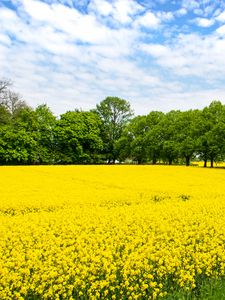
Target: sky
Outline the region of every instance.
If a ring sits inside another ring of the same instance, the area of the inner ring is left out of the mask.
[[[108,96],[115,96],[129,101],[136,115],[141,114],[146,114],[154,110],[166,112],[173,110],[184,110],[202,108],[210,104],[214,100],[219,100],[225,104],[225,0],[110,0],[0,0],[0,79],[6,78],[13,80],[13,90],[19,93],[28,104],[33,107],[42,104],[47,104],[55,115],[59,115],[69,110],[79,109],[88,110],[93,108]]]

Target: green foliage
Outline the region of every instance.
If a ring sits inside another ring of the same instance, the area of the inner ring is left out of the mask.
[[[18,130],[12,127],[8,126],[0,127],[0,164],[31,164],[35,161],[36,153],[37,142],[34,135],[29,133],[24,129],[20,129]]]
[[[117,143],[118,153],[119,158],[129,158],[139,163],[142,163],[146,161],[145,133],[147,129],[146,116],[138,116],[134,118],[133,118],[125,128],[122,133],[120,138]]]
[[[96,112],[102,120],[102,125],[101,136],[104,143],[104,152],[109,163],[113,161],[113,164],[118,157],[119,159],[116,144],[120,138],[124,129],[126,125],[130,119],[133,113],[130,107],[129,102],[123,99],[116,97],[108,97],[96,106]]]
[[[0,164],[52,164],[59,163],[63,164],[80,163],[111,163],[128,161],[140,164],[162,162],[170,164],[175,163],[184,163],[188,166],[193,158],[204,160],[206,166],[209,160],[212,168],[215,161],[225,160],[225,107],[220,101],[214,101],[207,107],[201,110],[177,111],[171,111],[165,114],[157,111],[153,111],[146,115],[133,117],[129,101],[115,97],[108,97],[96,105],[96,109],[89,111],[68,111],[57,119],[45,104],[40,105],[34,109],[30,107],[15,93],[10,90],[11,82],[6,80],[0,80]]]
[[[195,135],[197,147],[197,152],[199,155],[199,157],[205,161],[205,167],[208,159],[211,163],[211,167],[213,166],[213,162],[217,160],[223,159],[224,155],[225,138],[224,134],[225,114],[225,107],[218,101],[213,101],[209,106],[200,111],[196,120],[196,130]]]
[[[4,105],[0,104],[0,126],[4,125],[5,124],[9,123],[10,119],[10,114],[8,110],[6,109]]]
[[[225,299],[225,280],[224,278],[212,279],[208,278],[210,279],[206,279],[201,282],[197,283],[197,287],[193,290],[189,291],[184,291],[183,289],[179,289],[175,290],[167,295],[168,296],[161,298],[164,300],[220,300]]]
[[[97,114],[93,112],[74,111],[70,111],[60,116],[62,117],[57,121],[54,131],[55,141],[57,156],[57,163],[90,163],[98,161],[98,153],[102,150],[103,144],[100,135],[101,121]]]
[[[37,131],[38,149],[37,162],[40,163],[46,163],[50,164],[55,162],[55,148],[54,131],[56,124],[56,118],[51,111],[47,106],[48,105],[42,104],[44,105],[39,105],[35,110],[35,116],[37,124]]]

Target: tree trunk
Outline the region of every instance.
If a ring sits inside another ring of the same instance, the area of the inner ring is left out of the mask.
[[[210,159],[210,167],[213,168],[213,163],[214,161],[212,157]]]
[[[152,162],[153,165],[155,165],[157,161],[156,157],[153,157]]]
[[[190,157],[188,156],[186,156],[186,166],[189,166],[190,164]]]
[[[207,167],[207,159],[205,159],[204,162],[204,167]]]
[[[172,165],[172,159],[169,159],[169,165]]]

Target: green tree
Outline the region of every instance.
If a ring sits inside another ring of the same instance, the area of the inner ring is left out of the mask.
[[[7,93],[10,85],[11,85],[11,82],[7,80],[0,80],[0,126],[4,124],[5,124],[9,123],[10,119],[11,116],[9,111],[5,104],[6,96]]]
[[[37,142],[33,135],[32,135],[24,129],[16,129],[12,127],[8,126],[0,127],[0,164],[31,164],[35,161],[36,155]]]
[[[133,114],[128,101],[115,97],[108,97],[96,106],[96,112],[100,117],[102,121],[103,126],[102,127],[102,139],[104,143],[104,153],[109,164],[110,162],[114,163],[118,156],[115,146],[117,142],[121,136],[124,128],[130,119]]]
[[[190,165],[191,158],[196,154],[196,139],[195,135],[196,125],[196,120],[198,117],[199,111],[197,110],[190,110],[188,111],[182,112],[177,119],[176,124],[176,139],[178,143],[179,156],[183,159],[185,159],[186,166]]]
[[[57,151],[58,163],[92,163],[98,161],[98,155],[102,148],[102,141],[100,135],[101,121],[97,114],[93,112],[86,112],[76,110],[78,111],[70,111],[62,114],[60,119],[56,121],[56,126],[54,131],[55,135],[55,143]]]
[[[146,121],[146,116],[136,116],[130,121],[124,129],[121,136],[118,141],[117,140],[116,147],[119,143],[120,147],[118,156],[121,160],[121,154],[123,159],[129,158],[133,161],[138,162],[136,163],[140,164],[146,161],[147,157],[146,156],[145,137],[145,133],[147,128]]]
[[[28,107],[28,106],[25,101],[23,101],[19,95],[19,94],[16,93],[11,91],[12,90],[8,90],[4,92],[4,97],[2,101],[1,100],[1,105],[10,113],[11,119],[16,119],[17,115],[20,111],[21,110]]]
[[[9,112],[4,105],[0,104],[0,126],[4,124],[6,124],[10,122],[10,117],[11,117]]]
[[[38,147],[37,162],[40,163],[54,163],[55,161],[55,152],[54,135],[54,131],[56,124],[56,118],[46,104],[43,104],[38,106],[35,110],[35,116],[37,120],[37,133]]]
[[[225,121],[225,108],[220,101],[213,101],[209,106],[204,108],[200,113],[197,121],[196,126],[197,149],[200,158],[204,160],[204,167],[208,166],[207,165],[207,161],[210,160],[211,167],[213,167],[214,160],[215,161],[223,158],[224,154],[225,141],[224,134],[224,130],[223,132]]]
[[[145,141],[146,141],[145,145],[147,153],[148,160],[149,160],[153,163],[151,164],[156,164],[157,160],[161,158],[160,157],[162,152],[162,147],[163,143],[162,134],[161,122],[163,122],[165,116],[162,112],[156,111],[152,111],[147,115],[146,120],[146,125],[147,125]]]
[[[16,94],[9,93],[8,90],[7,96],[4,101],[0,107],[0,111],[5,113],[0,115],[5,117],[1,123],[0,121],[0,164],[32,164],[36,160],[37,150],[36,122],[33,110],[27,106],[25,102],[19,100]]]
[[[181,113],[180,111],[169,111],[171,112],[167,113],[160,123],[157,125],[159,126],[158,133],[160,130],[160,138],[162,146],[161,156],[163,160],[168,161],[169,165],[171,165],[173,161],[178,160],[179,150],[179,144],[177,140],[177,133],[178,135],[177,128],[177,123],[180,117]]]

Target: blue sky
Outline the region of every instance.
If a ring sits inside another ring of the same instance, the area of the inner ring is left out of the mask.
[[[201,108],[207,105],[213,100],[225,101],[225,0],[170,0],[118,0],[112,1],[97,0],[0,0],[0,78],[8,78],[14,81],[13,89],[21,94],[28,104],[34,107],[45,102],[56,115],[78,108],[85,110],[93,108],[107,96],[117,96],[129,100],[136,114],[145,114],[153,110],[160,110],[166,112],[173,109],[187,110],[193,108]]]

